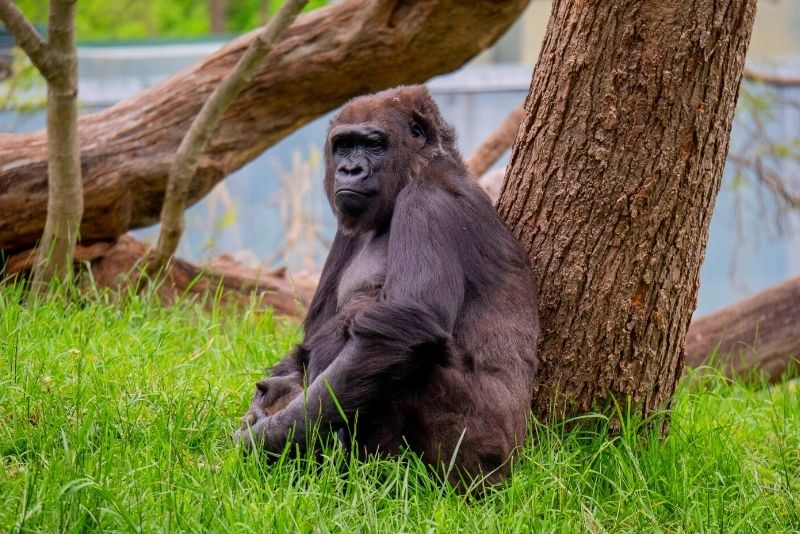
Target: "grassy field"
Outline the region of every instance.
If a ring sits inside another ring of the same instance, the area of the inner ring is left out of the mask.
[[[0,529],[7,531],[103,531],[402,532],[788,532],[800,530],[800,390],[792,382],[773,387],[732,383],[716,377],[686,381],[677,393],[669,438],[659,439],[628,419],[620,435],[609,437],[599,416],[593,432],[533,425],[528,445],[515,464],[512,480],[480,499],[464,498],[430,477],[413,457],[369,462],[348,461],[340,450],[329,450],[320,462],[293,459],[266,466],[258,456],[242,456],[230,437],[249,401],[253,382],[298,339],[299,330],[264,313],[212,309],[186,304],[167,310],[130,296],[112,305],[100,296],[69,304],[19,304],[23,293],[14,286],[0,289],[0,459],[4,472],[0,479]]]

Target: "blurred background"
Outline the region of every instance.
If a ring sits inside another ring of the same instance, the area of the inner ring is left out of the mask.
[[[716,204],[701,281],[697,313],[704,314],[800,273],[800,2],[796,0],[760,0],[723,183]],[[220,183],[209,195],[186,213],[187,229],[177,255],[197,262],[225,252],[248,265],[286,266],[295,272],[320,270],[336,225],[322,190],[322,146],[330,115],[308,124]],[[258,27],[276,11],[280,0],[122,0],[111,4],[105,0],[80,0],[77,23],[81,113],[89,113],[109,107],[200,60],[239,33]],[[428,84],[445,115],[457,129],[461,151],[468,156],[525,98],[549,15],[550,0],[533,0],[523,17],[492,47],[459,71],[433,79]],[[0,132],[23,132],[44,128],[44,83],[22,56],[12,52],[10,37],[0,28]],[[43,29],[46,25],[47,3],[40,0],[18,0],[20,7]],[[146,242],[157,239],[157,227],[135,231]],[[501,171],[508,160],[508,153],[494,168]],[[320,0],[310,2],[309,10],[327,4]]]

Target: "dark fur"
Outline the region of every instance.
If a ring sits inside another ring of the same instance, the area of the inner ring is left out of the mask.
[[[258,417],[251,431],[266,449],[280,451],[294,427],[294,442],[303,447],[308,424],[317,419],[325,430],[339,431],[346,426],[329,393],[329,386],[351,424],[357,414],[357,444],[362,453],[396,453],[406,444],[432,466],[446,466],[456,451],[456,470],[449,478],[486,476],[490,483],[504,478],[509,458],[524,439],[537,363],[536,350],[539,328],[532,275],[525,252],[500,219],[484,192],[471,180],[455,147],[454,134],[424,87],[403,87],[352,100],[333,121],[326,149],[326,190],[340,224],[304,325],[304,343],[273,369],[273,377],[295,376],[308,382],[305,405],[301,395],[272,417]],[[380,287],[366,288],[340,303],[339,286],[346,269],[362,259],[361,248],[379,243],[386,238],[385,277]],[[364,186],[379,188],[356,217],[338,210],[334,197],[344,172],[361,172],[361,165],[367,168]],[[330,137],[348,129],[383,132],[388,143],[384,151],[335,150]],[[423,136],[411,133],[416,123],[425,131]],[[257,391],[254,408],[264,404]]]

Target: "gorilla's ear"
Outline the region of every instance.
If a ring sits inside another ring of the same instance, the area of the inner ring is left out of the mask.
[[[413,109],[411,112],[412,119],[411,130],[412,135],[418,138],[421,135],[415,133],[415,129],[420,129],[422,136],[429,142],[438,143],[438,136],[436,133],[436,129],[424,115]]]
[[[428,88],[423,85],[404,88],[407,96],[410,101],[413,116],[415,121],[421,125],[430,143],[439,147],[444,153],[453,154],[457,153],[455,131],[444,119]]]
[[[455,131],[444,119],[435,103],[431,100],[429,105],[417,106],[412,113],[413,120],[422,127],[429,144],[435,147],[444,154],[457,154]]]

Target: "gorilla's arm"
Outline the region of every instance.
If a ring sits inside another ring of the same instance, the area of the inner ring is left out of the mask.
[[[353,238],[337,232],[322,271],[319,284],[308,310],[304,324],[304,343],[298,345],[278,363],[269,370],[270,378],[288,379],[298,389],[303,388],[310,355],[310,348],[316,345],[318,358],[320,349],[328,353],[325,357],[332,359],[343,348],[344,343],[336,333],[339,328],[336,307],[336,293],[341,273],[345,269],[352,254]],[[261,381],[257,385],[250,407],[242,421],[243,429],[265,416],[266,408],[270,403],[266,389],[259,385],[270,382]],[[325,340],[322,344],[319,340]]]
[[[307,341],[326,336],[326,331],[335,329],[336,317],[336,294],[341,274],[348,264],[349,259],[353,253],[353,238],[337,231],[322,271],[318,287],[310,304],[303,324],[304,338]],[[271,369],[270,376],[276,377],[292,375],[296,373],[303,374],[308,360],[310,342],[299,345],[288,355]]]
[[[308,425],[318,421],[323,434],[345,423],[340,410],[349,421],[359,409],[365,409],[379,397],[383,397],[398,389],[411,387],[410,381],[425,377],[425,371],[447,358],[447,346],[464,300],[464,274],[460,252],[468,235],[464,212],[453,195],[434,185],[411,184],[399,195],[392,220],[388,249],[388,269],[382,293],[378,301],[356,315],[350,329],[351,338],[328,368],[309,385],[305,396],[298,397],[274,416],[261,419],[251,429],[267,450],[282,450],[293,427],[294,442],[304,447]]]
[[[416,309],[423,310],[438,327],[451,334],[456,320],[463,306],[465,290],[464,269],[465,240],[473,238],[468,233],[465,212],[457,197],[444,189],[435,181],[409,184],[400,194],[395,208],[389,242],[388,268],[383,290],[383,299],[389,307],[394,309],[409,322]],[[400,318],[386,317],[399,322],[393,323],[402,329],[404,321]],[[398,338],[414,333],[399,331]],[[376,321],[383,318],[377,315]],[[384,313],[393,313],[388,309]]]

